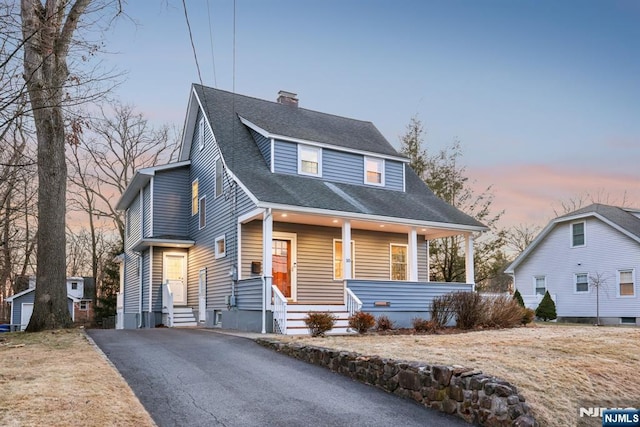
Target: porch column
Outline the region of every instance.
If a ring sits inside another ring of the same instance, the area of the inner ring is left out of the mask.
[[[271,207],[263,213],[263,281],[264,285],[262,311],[262,333],[266,333],[266,311],[271,302],[272,282],[272,251],[273,229],[273,217]]]
[[[342,227],[342,248],[343,270],[343,280],[352,279],[352,265],[351,242],[351,226],[349,220],[344,220]]]
[[[418,281],[418,275],[417,236],[417,229],[412,227],[408,235],[408,243],[409,281],[416,282]]]
[[[429,241],[428,239],[427,241],[425,236],[426,254],[426,266],[427,276],[426,281],[429,282],[431,281],[430,278],[431,277],[430,272],[430,248]]]
[[[474,250],[473,245],[474,241],[473,237],[470,233],[465,235],[465,261],[466,279],[466,283],[473,284],[475,289],[475,283],[474,260]]]

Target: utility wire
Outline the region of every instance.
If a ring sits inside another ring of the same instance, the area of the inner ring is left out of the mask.
[[[182,0],[183,6],[186,22],[188,29],[190,40],[193,52],[197,70],[198,75],[201,86],[204,86],[199,65],[195,46],[194,42],[191,28],[186,5],[186,0]]]
[[[214,85],[215,88],[217,88],[216,65],[215,67],[214,45],[213,34],[212,28],[211,13],[209,4],[209,0],[207,0],[207,6],[209,25],[210,42],[211,48],[211,53],[213,69]]]

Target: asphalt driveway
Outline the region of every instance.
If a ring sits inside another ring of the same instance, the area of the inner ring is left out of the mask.
[[[249,339],[217,333],[210,330],[157,328],[134,330],[87,330],[88,333],[121,373],[145,407],[159,426],[421,426],[469,426],[462,420],[433,411],[370,386],[366,386],[321,367],[308,364],[261,347]]]

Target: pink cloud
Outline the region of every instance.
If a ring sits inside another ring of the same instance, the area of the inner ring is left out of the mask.
[[[607,204],[640,207],[640,175],[627,173],[615,173],[585,169],[532,164],[489,167],[474,167],[468,169],[468,176],[474,180],[474,188],[478,193],[489,185],[493,185],[494,195],[494,206],[495,210],[504,209],[505,213],[501,220],[501,225],[507,227],[520,224],[533,224],[543,226],[555,216],[554,209],[560,212],[561,202],[579,198],[589,194],[590,198],[585,204],[591,203],[591,198],[598,202]]]

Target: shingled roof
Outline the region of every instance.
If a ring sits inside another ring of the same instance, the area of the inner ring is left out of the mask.
[[[483,224],[438,198],[410,168],[406,168],[406,192],[373,187],[332,182],[328,183],[321,179],[296,175],[272,173],[247,127],[242,123],[240,118],[244,119],[273,135],[277,135],[293,139],[329,145],[336,148],[375,154],[402,161],[406,161],[382,135],[372,123],[318,112],[232,93],[195,84],[193,89],[213,131],[227,167],[259,203],[309,208],[417,221],[424,223],[443,224],[474,231],[487,229]],[[181,160],[187,160],[190,147],[186,146],[181,150]],[[182,143],[189,144],[191,139],[187,137]]]

